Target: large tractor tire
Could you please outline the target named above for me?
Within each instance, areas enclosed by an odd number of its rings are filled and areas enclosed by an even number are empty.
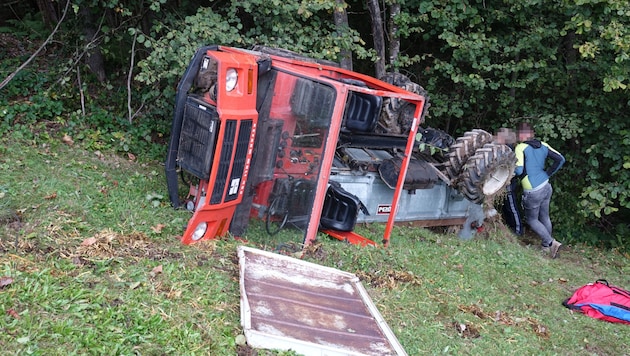
[[[376,130],[380,133],[395,134],[402,134],[407,135],[412,128],[416,107],[403,99],[393,98],[384,98],[381,112]],[[424,117],[430,105],[429,98],[425,89],[418,84],[412,81],[402,73],[394,72],[388,72],[378,79],[413,93],[424,96],[426,100],[421,115],[420,124],[424,123]]]
[[[452,180],[456,180],[460,175],[466,163],[470,157],[474,155],[477,149],[484,147],[485,144],[492,142],[493,138],[492,134],[480,129],[473,129],[472,131],[468,131],[462,136],[457,138],[454,144],[449,147],[449,149],[444,167],[447,175]]]
[[[513,176],[516,163],[515,153],[508,146],[500,144],[490,143],[477,150],[474,155],[469,158],[463,168],[463,172],[457,181],[457,188],[466,198],[475,203],[479,203],[489,199],[502,190],[510,181]]]

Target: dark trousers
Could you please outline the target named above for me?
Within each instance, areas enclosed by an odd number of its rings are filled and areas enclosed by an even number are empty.
[[[519,236],[523,234],[523,222],[521,213],[519,208],[520,204],[518,202],[518,189],[519,181],[517,177],[514,177],[510,183],[506,188],[506,195],[503,204],[502,211],[502,215],[505,222],[515,234]]]

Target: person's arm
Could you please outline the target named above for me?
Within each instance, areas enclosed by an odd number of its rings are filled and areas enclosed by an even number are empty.
[[[556,173],[563,165],[566,161],[562,154],[561,154],[546,143],[542,143],[548,147],[548,151],[547,158],[553,160],[553,164],[548,168],[546,170],[547,175],[550,177]]]
[[[516,162],[515,175],[517,176],[521,176],[524,172],[524,164],[525,160],[524,155],[524,150],[529,146],[525,143],[520,143],[515,147],[514,151],[516,156]]]

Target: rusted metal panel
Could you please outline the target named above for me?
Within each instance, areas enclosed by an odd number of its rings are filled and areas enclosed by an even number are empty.
[[[253,347],[258,348],[293,350],[304,355],[406,355],[406,353],[376,308],[358,278],[353,274],[293,258],[247,247],[241,245],[238,249],[240,272],[241,310],[241,321],[248,344]]]

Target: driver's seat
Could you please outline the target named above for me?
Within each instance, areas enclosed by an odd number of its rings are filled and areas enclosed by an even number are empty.
[[[330,184],[327,191],[320,219],[320,225],[326,229],[341,231],[352,231],[356,224],[359,212],[362,211],[365,215],[369,215],[368,211],[359,198],[342,188],[339,182],[329,181]]]
[[[382,104],[382,97],[360,92],[351,92],[346,105],[344,117],[344,128],[349,131],[353,132],[368,133],[373,132],[377,124]]]

